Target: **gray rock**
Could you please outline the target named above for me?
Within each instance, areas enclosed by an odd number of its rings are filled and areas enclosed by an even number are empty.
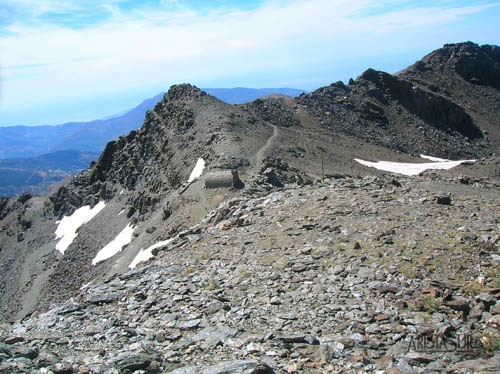
[[[20,336],[13,336],[6,338],[4,341],[5,343],[10,345],[15,344],[21,342],[22,342],[26,339],[24,337]]]
[[[276,339],[281,341],[285,343],[308,343],[307,338],[306,340],[306,335],[296,334],[294,335],[285,335],[276,337]]]
[[[192,320],[179,322],[174,326],[178,329],[183,330],[189,330],[197,328],[200,325],[201,321],[200,319],[194,319]]]
[[[445,302],[444,304],[454,310],[459,311],[463,311],[468,312],[470,309],[470,305],[468,300],[464,298],[457,298],[453,300]]]
[[[43,367],[47,366],[54,365],[61,360],[54,354],[49,352],[41,351],[38,356],[37,358],[38,366]]]
[[[332,272],[334,275],[338,275],[344,272],[344,267],[339,265],[337,265],[333,268]]]
[[[135,280],[140,279],[146,275],[159,270],[159,268],[157,264],[156,263],[152,263],[152,264],[142,267],[138,269],[134,269],[129,271],[124,274],[120,275],[120,279],[123,280]]]
[[[225,339],[235,337],[238,331],[227,327],[220,327],[210,326],[212,327],[207,327],[198,332],[197,334],[192,337],[192,340],[196,342],[206,340],[217,340],[224,341]]]
[[[418,363],[422,363],[426,364],[431,362],[435,360],[432,356],[418,352],[409,352],[405,357],[409,362]]]
[[[142,370],[146,369],[151,363],[151,358],[145,355],[142,355],[131,352],[126,352],[119,355],[114,361],[113,365],[121,371],[130,370],[128,371]]]
[[[452,201],[451,196],[448,194],[443,193],[445,192],[439,192],[436,196],[436,202],[437,204],[446,205],[451,205]]]
[[[70,314],[75,312],[80,311],[85,308],[85,305],[83,305],[76,303],[72,298],[65,303],[57,308],[53,309],[54,313],[55,313],[59,315]]]
[[[94,304],[104,304],[113,303],[117,301],[120,297],[122,293],[116,292],[110,292],[108,293],[99,293],[95,294],[87,295],[85,299],[87,303]]]
[[[12,355],[11,347],[8,346],[2,343],[0,343],[0,362],[1,362],[13,356]]]
[[[72,374],[74,373],[74,369],[72,366],[72,365],[65,363],[56,363],[51,369],[54,374]]]
[[[200,235],[192,234],[191,235],[187,235],[186,237],[191,244],[198,242],[201,238],[201,236]]]
[[[18,346],[13,352],[13,357],[16,358],[27,358],[31,360],[37,358],[39,353],[38,349],[24,346]]]
[[[190,366],[173,370],[170,374],[274,374],[274,370],[265,363],[257,361],[231,361],[229,362],[225,362],[212,366],[201,368]]]
[[[35,364],[32,359],[30,359],[26,357],[14,357],[13,360],[14,363],[21,369],[31,368],[35,366]]]
[[[48,329],[52,327],[57,323],[59,319],[55,312],[53,311],[49,311],[39,316],[37,323],[37,327],[40,329]]]

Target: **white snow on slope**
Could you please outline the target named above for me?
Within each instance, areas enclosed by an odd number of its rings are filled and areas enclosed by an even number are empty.
[[[95,257],[92,261],[92,265],[95,265],[100,262],[110,258],[122,251],[123,247],[130,243],[132,240],[132,236],[135,228],[129,223],[115,238],[114,240],[109,243],[99,251]]]
[[[80,286],[80,290],[83,290],[87,288],[96,281],[95,280],[95,279],[85,284],[81,287]]]
[[[402,163],[386,161],[371,162],[359,159],[353,159],[361,164],[369,167],[373,167],[379,170],[385,171],[411,176],[417,175],[426,170],[433,169],[442,169],[447,170],[457,166],[464,163],[472,163],[476,161],[474,160],[443,161],[438,162],[424,163]],[[431,157],[430,155],[425,158]]]
[[[204,158],[199,158],[196,164],[189,177],[188,182],[189,183],[190,183],[201,176],[205,167],[205,161],[202,159]]]
[[[147,250],[141,249],[139,252],[133,260],[129,266],[130,269],[134,269],[139,263],[144,262],[145,262],[154,256],[152,252],[155,249],[169,244],[173,239],[167,239],[169,240],[162,241],[155,244],[146,249]]]
[[[62,255],[78,235],[77,230],[84,224],[88,222],[98,214],[106,205],[103,200],[90,209],[90,206],[84,206],[78,209],[70,216],[64,216],[61,220],[56,222],[58,226],[55,232],[56,238],[54,239],[62,239],[56,244],[56,248]]]
[[[426,159],[430,160],[431,161],[437,162],[441,162],[452,161],[448,159],[436,158],[438,157],[429,156],[421,154],[420,157]]]

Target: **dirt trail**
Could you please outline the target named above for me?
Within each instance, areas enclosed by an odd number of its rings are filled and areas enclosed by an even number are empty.
[[[268,124],[273,127],[273,135],[269,137],[265,145],[257,152],[255,165],[253,169],[254,172],[259,168],[266,154],[273,145],[275,140],[279,134],[279,129],[275,125],[268,122],[265,122]]]

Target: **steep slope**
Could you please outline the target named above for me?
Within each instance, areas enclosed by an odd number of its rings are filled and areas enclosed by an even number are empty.
[[[113,197],[115,192],[106,188],[106,183],[114,186],[118,185],[130,191],[140,190],[142,194],[158,195],[180,187],[187,179],[197,159],[201,157],[214,168],[220,168],[235,160],[237,166],[247,164],[246,158],[251,158],[272,130],[270,126],[242,110],[224,103],[191,85],[179,85],[171,88],[163,100],[158,103],[152,111],[148,112],[142,128],[107,144],[97,163],[73,180],[67,188],[63,188],[50,199],[55,202],[54,211],[59,214],[80,205],[91,204],[101,197],[94,191],[103,191],[102,196]],[[72,207],[65,202],[75,201],[76,205]]]
[[[481,157],[491,153],[491,146],[484,137],[479,123],[475,123],[463,108],[446,98],[423,88],[416,87],[412,83],[386,73],[369,69],[357,79],[346,86],[341,82],[320,89],[309,95],[302,95],[297,100],[323,127],[335,132],[350,135],[368,142],[406,153],[415,154],[430,154],[453,159],[464,157]]]
[[[164,235],[165,239],[202,218],[207,210],[215,208],[224,197],[217,192],[210,194],[199,190],[202,182],[197,182],[181,196],[177,189],[187,180],[198,158],[203,157],[209,169],[240,167],[243,178],[259,150],[273,132],[272,127],[239,108],[226,104],[190,85],[173,86],[162,100],[147,114],[143,127],[108,144],[97,162],[63,186],[46,200],[36,197],[23,201],[12,199],[6,207],[10,212],[2,222],[3,234],[0,238],[2,273],[12,275],[1,279],[0,288],[2,314],[5,318],[18,312],[26,313],[37,303],[45,304],[58,298],[64,299],[86,282],[115,270],[125,270],[140,249],[149,245],[153,234],[157,237]],[[88,223],[79,228],[76,238],[63,255],[54,250],[54,235],[57,225],[56,220],[70,215],[83,206],[94,206],[100,201],[106,201],[106,208]],[[126,227],[134,227],[135,236],[119,261],[108,261],[98,266],[92,266],[92,259]],[[173,212],[170,216],[162,212],[167,205]]]
[[[107,142],[138,128],[143,121],[146,112],[154,108],[157,103],[163,98],[164,92],[144,101],[136,107],[121,114],[90,122],[80,123],[73,123],[57,126],[25,127],[0,128],[0,155],[11,157],[28,157],[24,162],[20,159],[0,159],[1,174],[0,183],[0,196],[12,196],[19,195],[24,192],[35,193],[42,193],[48,191],[54,183],[64,178],[75,174],[88,166],[88,162],[97,159],[95,152],[101,152]],[[296,89],[280,88],[256,89],[238,88],[219,89],[215,88],[205,90],[226,103],[240,104],[271,93],[278,93],[296,96],[305,91]],[[77,155],[68,153],[68,144],[88,154],[92,154],[92,158],[82,166]],[[60,150],[52,153],[37,155],[44,151]],[[50,171],[44,166],[46,161],[50,161]],[[71,160],[71,165],[67,164]]]
[[[500,119],[498,115],[500,108],[500,49],[496,46],[486,45],[480,46],[471,42],[448,44],[442,48],[431,53],[396,75],[401,78],[411,82],[418,87],[435,92],[462,107],[464,110],[481,129],[492,146],[492,150],[498,154],[500,150]]]

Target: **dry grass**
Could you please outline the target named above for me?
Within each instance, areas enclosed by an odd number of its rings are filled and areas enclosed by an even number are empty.
[[[483,346],[487,351],[492,352],[500,350],[500,337],[497,333],[489,332],[490,331],[486,332],[481,336],[480,340]]]
[[[474,297],[486,291],[486,287],[482,284],[476,280],[471,282],[470,282],[464,286],[462,290],[462,294],[465,296]]]

